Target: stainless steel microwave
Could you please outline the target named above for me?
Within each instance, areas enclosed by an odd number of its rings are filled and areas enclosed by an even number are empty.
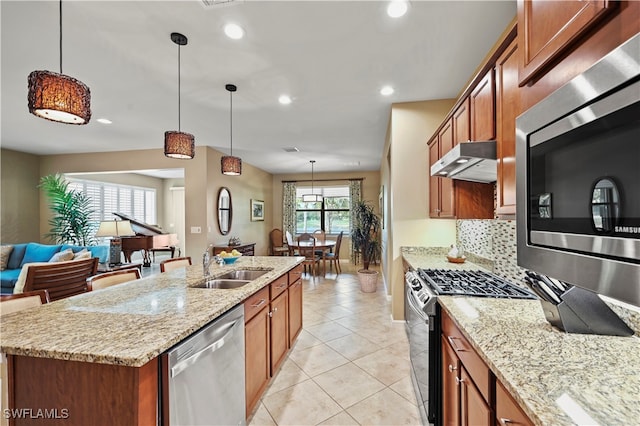
[[[518,265],[632,304],[640,307],[640,34],[637,34],[580,75],[576,77],[517,118],[516,123],[517,230]]]

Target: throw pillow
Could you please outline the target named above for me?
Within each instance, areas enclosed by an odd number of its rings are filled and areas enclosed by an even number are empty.
[[[11,245],[4,245],[0,246],[0,271],[4,271],[7,267],[8,260],[10,255],[13,250],[13,246]]]
[[[27,242],[22,244],[15,244],[12,252],[8,259],[7,269],[20,269],[22,265],[22,261],[27,247]]]
[[[56,253],[61,249],[61,245],[47,245],[36,243],[28,243],[22,262],[22,266],[27,263],[40,262],[47,262]]]
[[[48,261],[51,262],[59,262],[68,261],[74,259],[74,254],[71,248],[64,250],[57,253],[53,255],[53,257]]]
[[[34,262],[32,263],[28,263],[23,265],[18,278],[14,287],[13,294],[23,293],[23,291],[25,284],[28,271],[30,266],[41,265],[46,265],[50,262]]]
[[[73,260],[77,260],[91,258],[92,256],[91,252],[85,249],[82,250],[74,254],[73,259]]]

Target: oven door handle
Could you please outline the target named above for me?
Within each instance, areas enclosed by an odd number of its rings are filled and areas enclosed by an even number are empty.
[[[426,321],[428,319],[428,315],[416,306],[415,296],[414,295],[410,288],[409,283],[405,283],[407,284],[407,288],[406,293],[408,303],[411,309],[424,320]]]

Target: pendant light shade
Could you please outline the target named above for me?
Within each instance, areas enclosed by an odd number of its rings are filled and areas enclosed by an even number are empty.
[[[232,133],[232,98],[233,94],[237,89],[236,85],[231,84],[227,84],[225,88],[230,94],[230,140],[231,148],[229,156],[223,156],[221,159],[221,170],[222,174],[234,176],[241,175],[242,171],[242,160],[238,157],[233,156]]]
[[[310,160],[311,165],[312,169],[312,181],[311,179],[312,184],[311,193],[309,194],[303,194],[302,199],[303,202],[320,202],[324,201],[322,195],[314,193],[314,166],[315,160]]]
[[[59,1],[59,14],[60,36],[59,41],[60,55],[60,73],[48,71],[32,71],[28,77],[28,106],[29,112],[39,117],[52,121],[78,125],[87,124],[91,118],[90,101],[90,90],[84,83],[72,77],[62,74],[62,0]]]
[[[181,99],[180,94],[181,90],[180,81],[180,46],[186,45],[188,41],[187,37],[179,33],[171,33],[171,40],[178,45],[178,131],[166,131],[164,138],[164,155],[170,158],[183,159],[192,159],[195,155],[195,139],[193,135],[185,132],[181,132],[180,128],[181,120]]]

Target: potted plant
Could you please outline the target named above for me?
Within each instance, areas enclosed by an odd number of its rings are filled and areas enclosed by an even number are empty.
[[[372,261],[380,257],[380,243],[378,239],[381,222],[380,217],[376,214],[372,205],[365,201],[360,201],[354,207],[353,215],[354,221],[351,236],[353,249],[362,255],[363,265],[363,269],[358,270],[358,276],[360,283],[362,292],[375,292],[377,287],[378,271],[369,270],[369,266]]]
[[[95,245],[95,229],[90,220],[92,214],[91,201],[84,193],[69,189],[69,184],[61,174],[43,176],[40,180],[40,187],[48,198],[52,216],[49,220],[50,230],[46,237],[58,244],[66,243],[81,246]]]

